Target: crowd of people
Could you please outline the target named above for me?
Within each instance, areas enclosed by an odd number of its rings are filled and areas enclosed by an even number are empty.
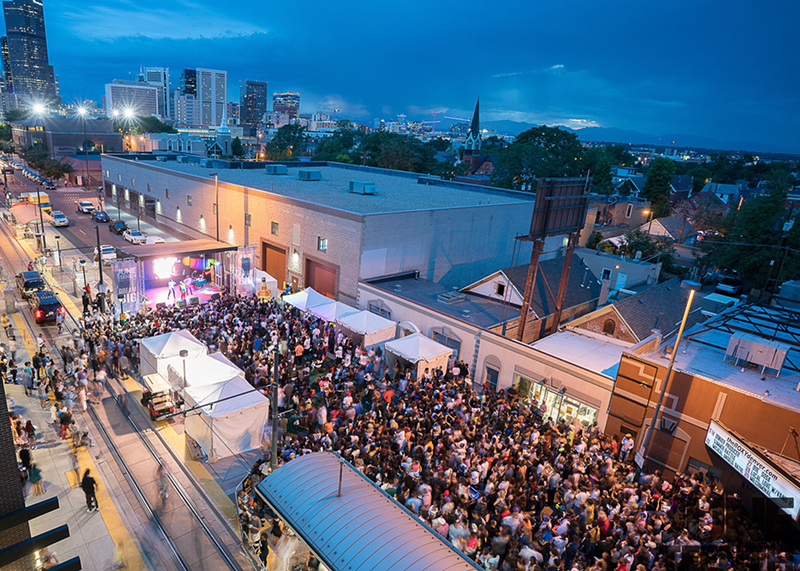
[[[667,478],[658,471],[638,473],[630,455],[630,438],[621,442],[571,417],[554,418],[543,404],[473,385],[466,363],[452,360],[446,370],[425,370],[418,378],[413,369],[396,362],[389,368],[380,348],[365,348],[332,325],[275,300],[264,302],[252,297],[225,295],[202,306],[170,307],[138,314],[116,322],[103,313],[86,313],[73,347],[64,347],[64,361],[79,371],[91,370],[93,380],[138,368],[137,339],[186,328],[212,351],[220,351],[242,370],[246,379],[269,397],[275,346],[286,340],[289,351],[279,359],[278,407],[282,412],[279,454],[281,464],[303,454],[325,450],[336,452],[480,567],[488,570],[579,569],[630,571],[701,568],[720,569],[794,568],[796,560],[785,544],[765,543],[763,531],[736,510],[724,511],[725,492],[712,475],[683,473]],[[268,473],[269,453],[254,465],[238,498],[244,540],[250,543],[270,570],[324,568],[259,500],[252,487]]]

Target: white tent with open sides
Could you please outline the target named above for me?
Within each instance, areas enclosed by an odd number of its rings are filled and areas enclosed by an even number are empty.
[[[395,362],[399,359],[416,367],[417,378],[420,378],[426,368],[432,371],[439,367],[446,371],[449,358],[452,353],[451,349],[419,333],[415,333],[386,343],[385,347],[387,358],[387,365],[391,368]]]
[[[312,287],[307,287],[302,291],[284,296],[283,301],[303,311],[308,311],[312,308],[322,305],[331,304],[335,301],[317,292]]]
[[[365,310],[345,315],[336,320],[348,333],[363,337],[363,343],[366,348],[386,341],[394,338],[396,334],[396,322],[383,317],[369,311]]]
[[[347,315],[360,312],[358,311],[360,310],[338,301],[333,302],[316,306],[309,309],[309,313],[328,322],[334,322]]]
[[[256,390],[240,375],[223,382],[189,387],[185,390],[185,410],[201,406],[185,415],[185,430],[203,449],[210,461],[260,448],[262,439],[269,417],[269,400]]]
[[[168,376],[168,368],[170,364],[178,368],[183,360],[180,356],[182,349],[188,352],[187,359],[191,359],[208,353],[207,347],[199,341],[187,330],[181,330],[140,340],[141,375],[160,373],[166,380]]]
[[[182,389],[188,386],[198,386],[222,382],[244,374],[241,370],[220,352],[206,355],[202,355],[192,359],[186,359],[185,364],[178,362],[170,364],[168,368],[168,379],[174,390]],[[184,383],[184,370],[186,378],[186,383]]]

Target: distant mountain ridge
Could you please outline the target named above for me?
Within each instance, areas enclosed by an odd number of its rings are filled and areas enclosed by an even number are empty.
[[[688,147],[694,148],[739,151],[781,153],[792,154],[800,152],[800,149],[788,149],[775,145],[746,140],[742,141],[720,141],[712,138],[685,134],[667,134],[658,136],[642,133],[637,131],[603,127],[589,127],[577,130],[566,127],[561,127],[577,134],[580,140],[590,142],[614,142],[646,145],[669,146],[673,140],[677,149]],[[482,122],[482,127],[502,133],[517,135],[525,130],[538,126],[533,124],[508,120]]]

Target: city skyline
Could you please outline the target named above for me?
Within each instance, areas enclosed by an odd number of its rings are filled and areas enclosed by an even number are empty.
[[[797,77],[781,71],[800,45],[790,28],[797,6],[750,8],[716,2],[700,6],[680,2],[665,13],[656,8],[644,10],[636,4],[517,7],[513,19],[506,10],[483,14],[451,4],[389,12],[367,3],[341,14],[325,12],[322,4],[312,3],[291,14],[271,13],[255,2],[232,14],[206,3],[165,5],[144,1],[133,7],[88,2],[78,6],[59,0],[45,2],[52,65],[59,72],[64,102],[99,98],[103,85],[114,79],[129,79],[143,64],[170,67],[174,80],[180,69],[198,66],[228,71],[228,101],[237,101],[239,80],[269,81],[271,91],[300,91],[306,109],[337,108],[340,116],[363,122],[404,113],[414,119],[431,119],[433,110],[467,118],[477,96],[481,97],[485,122],[507,120],[580,128],[593,125],[652,134],[683,133],[725,141],[752,140],[798,152]]]

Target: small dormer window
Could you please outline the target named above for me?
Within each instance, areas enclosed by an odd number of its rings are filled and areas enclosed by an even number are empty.
[[[495,291],[496,295],[503,296],[505,295],[506,285],[503,283],[496,283],[495,286]]]

